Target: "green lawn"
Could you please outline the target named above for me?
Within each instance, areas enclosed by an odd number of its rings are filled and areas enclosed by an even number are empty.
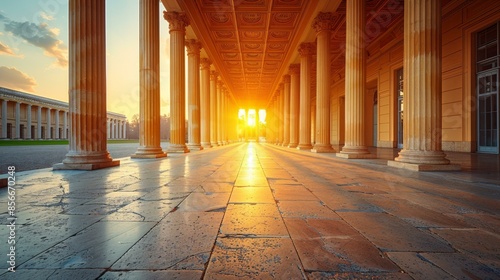
[[[47,145],[68,145],[70,141],[66,140],[12,140],[8,139],[6,140],[0,140],[0,146],[16,146]],[[139,140],[135,139],[127,139],[123,140],[108,140],[107,143],[109,144],[130,143],[139,143]]]

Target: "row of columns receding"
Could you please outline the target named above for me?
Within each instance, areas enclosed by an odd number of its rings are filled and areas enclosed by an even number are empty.
[[[427,0],[410,0],[405,2],[404,21],[404,90],[405,94],[404,129],[404,147],[394,161],[389,161],[388,165],[415,170],[458,170],[459,166],[450,164],[441,148],[441,1]],[[316,43],[304,42],[299,45],[300,64],[291,64],[268,108],[271,116],[271,131],[276,143],[287,147],[321,153],[334,153],[330,138],[330,103],[331,85],[330,62],[330,44],[331,32],[334,26],[334,13],[319,13],[312,24],[316,34]],[[364,105],[364,97],[366,82],[366,75],[365,0],[348,0],[346,4],[345,93],[345,144],[336,155],[345,158],[375,158],[369,151],[365,142]],[[311,115],[311,65],[314,52],[316,55],[316,111],[314,116]],[[314,134],[314,146],[311,140],[311,123],[315,123]]]
[[[69,91],[71,123],[69,151],[62,163],[54,165],[54,169],[96,169],[119,165],[119,161],[112,159],[107,150],[105,139],[106,128],[105,123],[106,94],[105,61],[105,8],[104,1],[94,0],[77,0],[69,2],[69,59],[70,63],[69,70],[70,78]],[[229,140],[228,121],[223,120],[223,116],[236,115],[235,107],[228,89],[224,84],[216,71],[210,71],[210,59],[200,57],[201,44],[194,40],[185,40],[186,28],[190,23],[185,13],[171,12],[164,12],[164,18],[169,22],[170,46],[170,143],[166,152],[188,152],[192,149],[199,149],[226,144]],[[157,0],[141,0],[139,4],[140,68],[140,116],[139,147],[131,157],[136,158],[159,158],[167,156],[160,145],[159,28],[159,6]],[[185,47],[188,55],[188,117],[189,137],[186,145],[185,110],[186,100],[185,77]]]
[[[1,99],[1,126],[0,139],[68,139],[68,132],[69,126],[68,118],[69,112],[63,109],[51,108],[46,106],[23,103],[18,101]],[[108,139],[126,139],[126,121],[117,119],[107,118],[107,135]],[[11,128],[8,116],[8,103],[15,103],[14,116],[14,124]],[[25,105],[26,115],[25,119],[20,118],[23,105]],[[32,106],[37,107],[36,116],[32,116]],[[45,111],[45,121],[42,119],[43,111]],[[32,124],[34,118],[36,121],[36,126]],[[13,128],[13,133],[8,131]],[[62,114],[62,123],[60,120]]]

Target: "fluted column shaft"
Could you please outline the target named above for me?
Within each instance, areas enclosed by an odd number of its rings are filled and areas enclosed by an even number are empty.
[[[193,39],[191,39],[186,41],[188,60],[188,148],[191,150],[202,150],[201,142],[200,119],[200,57],[201,43]]]
[[[299,109],[300,87],[300,80],[299,82],[300,74],[300,64],[293,64],[289,66],[290,78],[290,136],[288,148],[296,148],[299,142]]]
[[[133,158],[161,158],[166,156],[161,147],[160,130],[160,87],[159,58],[160,54],[159,47],[160,43],[159,12],[159,6],[157,0],[140,0],[139,5],[139,9],[140,63],[140,113],[139,138],[140,142],[136,153],[131,156]]]
[[[312,27],[316,30],[317,46],[317,62],[316,66],[317,78],[316,111],[315,138],[315,143],[312,152],[325,153],[330,152],[334,152],[330,142],[330,67],[330,43],[331,31],[334,27],[334,13],[319,13],[314,22]]]
[[[3,138],[3,139],[7,138],[7,105],[8,101],[6,100],[2,100],[2,129],[1,138]]]
[[[284,104],[283,106],[284,114],[284,118],[283,122],[284,126],[283,131],[283,140],[282,145],[286,147],[289,145],[290,141],[290,97],[291,79],[289,74],[283,76],[283,100]]]
[[[210,114],[210,69],[211,61],[207,58],[202,58],[200,61],[200,69],[201,73],[200,78],[200,114],[201,118],[200,122],[201,134],[201,143],[202,147],[207,148],[211,148],[210,133],[210,125],[211,121]]]
[[[441,0],[409,0],[405,2],[404,27],[404,81],[403,88],[405,95],[405,103],[403,123],[403,149],[394,161],[418,165],[448,165],[449,161],[441,148],[441,84],[442,80],[441,63]],[[448,166],[457,170],[460,166]],[[443,169],[442,166],[436,169]]]
[[[210,141],[212,146],[214,147],[218,146],[217,139],[218,120],[217,119],[217,103],[218,73],[215,71],[211,71],[210,80]]]
[[[217,122],[217,132],[216,137],[218,146],[223,145],[222,138],[222,107],[223,83],[220,79],[217,82],[217,108],[217,118],[216,116]]]
[[[32,106],[33,105],[29,104],[27,106],[27,130],[26,137],[27,139],[31,139],[32,137],[31,131],[32,121]]]
[[[303,150],[312,149],[311,140],[311,88],[311,69],[312,55],[314,52],[315,45],[312,43],[303,43],[299,46],[300,62],[300,114],[299,118],[300,122],[299,125],[300,129],[299,134],[299,144],[297,149]]]
[[[89,170],[119,165],[119,161],[113,161],[107,150],[106,123],[106,70],[105,1],[95,0],[74,0],[69,2],[69,96],[70,132],[69,151],[62,163],[54,165],[54,169],[84,169]],[[48,120],[48,134],[50,138],[50,120]]]
[[[185,125],[185,59],[185,36],[186,28],[189,24],[187,16],[183,13],[164,11],[164,17],[169,23],[170,45],[170,112],[171,116],[170,121],[170,144],[168,150],[170,152],[177,152],[184,153],[189,151],[185,143],[186,130]]]
[[[365,128],[364,113],[366,76],[365,35],[365,0],[352,0],[346,2],[346,50],[345,105],[345,145],[342,150],[338,155],[348,158],[360,158],[373,157],[369,152],[365,144]]]

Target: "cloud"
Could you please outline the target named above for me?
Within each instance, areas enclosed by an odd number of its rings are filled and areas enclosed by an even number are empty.
[[[12,55],[14,56],[15,54],[12,49],[8,46],[4,44],[1,41],[0,44],[0,55]]]
[[[18,90],[22,90],[30,92],[35,92],[34,88],[37,84],[35,80],[31,77],[15,68],[11,68],[3,66],[0,66],[0,85],[5,87]]]
[[[1,14],[0,15],[0,20],[5,22],[5,31],[9,32],[14,35],[23,39],[27,42],[33,45],[44,49],[46,55],[53,57],[57,59],[56,65],[63,67],[67,67],[68,63],[67,56],[67,48],[64,46],[62,41],[57,38],[58,29],[50,28],[47,23],[36,24],[28,21],[22,22],[11,20]]]
[[[43,11],[40,13],[40,17],[48,21],[54,20],[54,17],[50,15],[49,15]]]

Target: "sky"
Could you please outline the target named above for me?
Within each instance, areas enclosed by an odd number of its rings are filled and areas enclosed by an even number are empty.
[[[68,0],[0,0],[0,86],[68,102]],[[106,0],[106,30],[107,106],[108,111],[125,114],[130,121],[133,115],[139,113],[139,17],[138,0]],[[168,24],[163,18],[162,14],[164,9],[160,2],[160,76],[161,114],[169,114],[169,70],[169,43]]]

